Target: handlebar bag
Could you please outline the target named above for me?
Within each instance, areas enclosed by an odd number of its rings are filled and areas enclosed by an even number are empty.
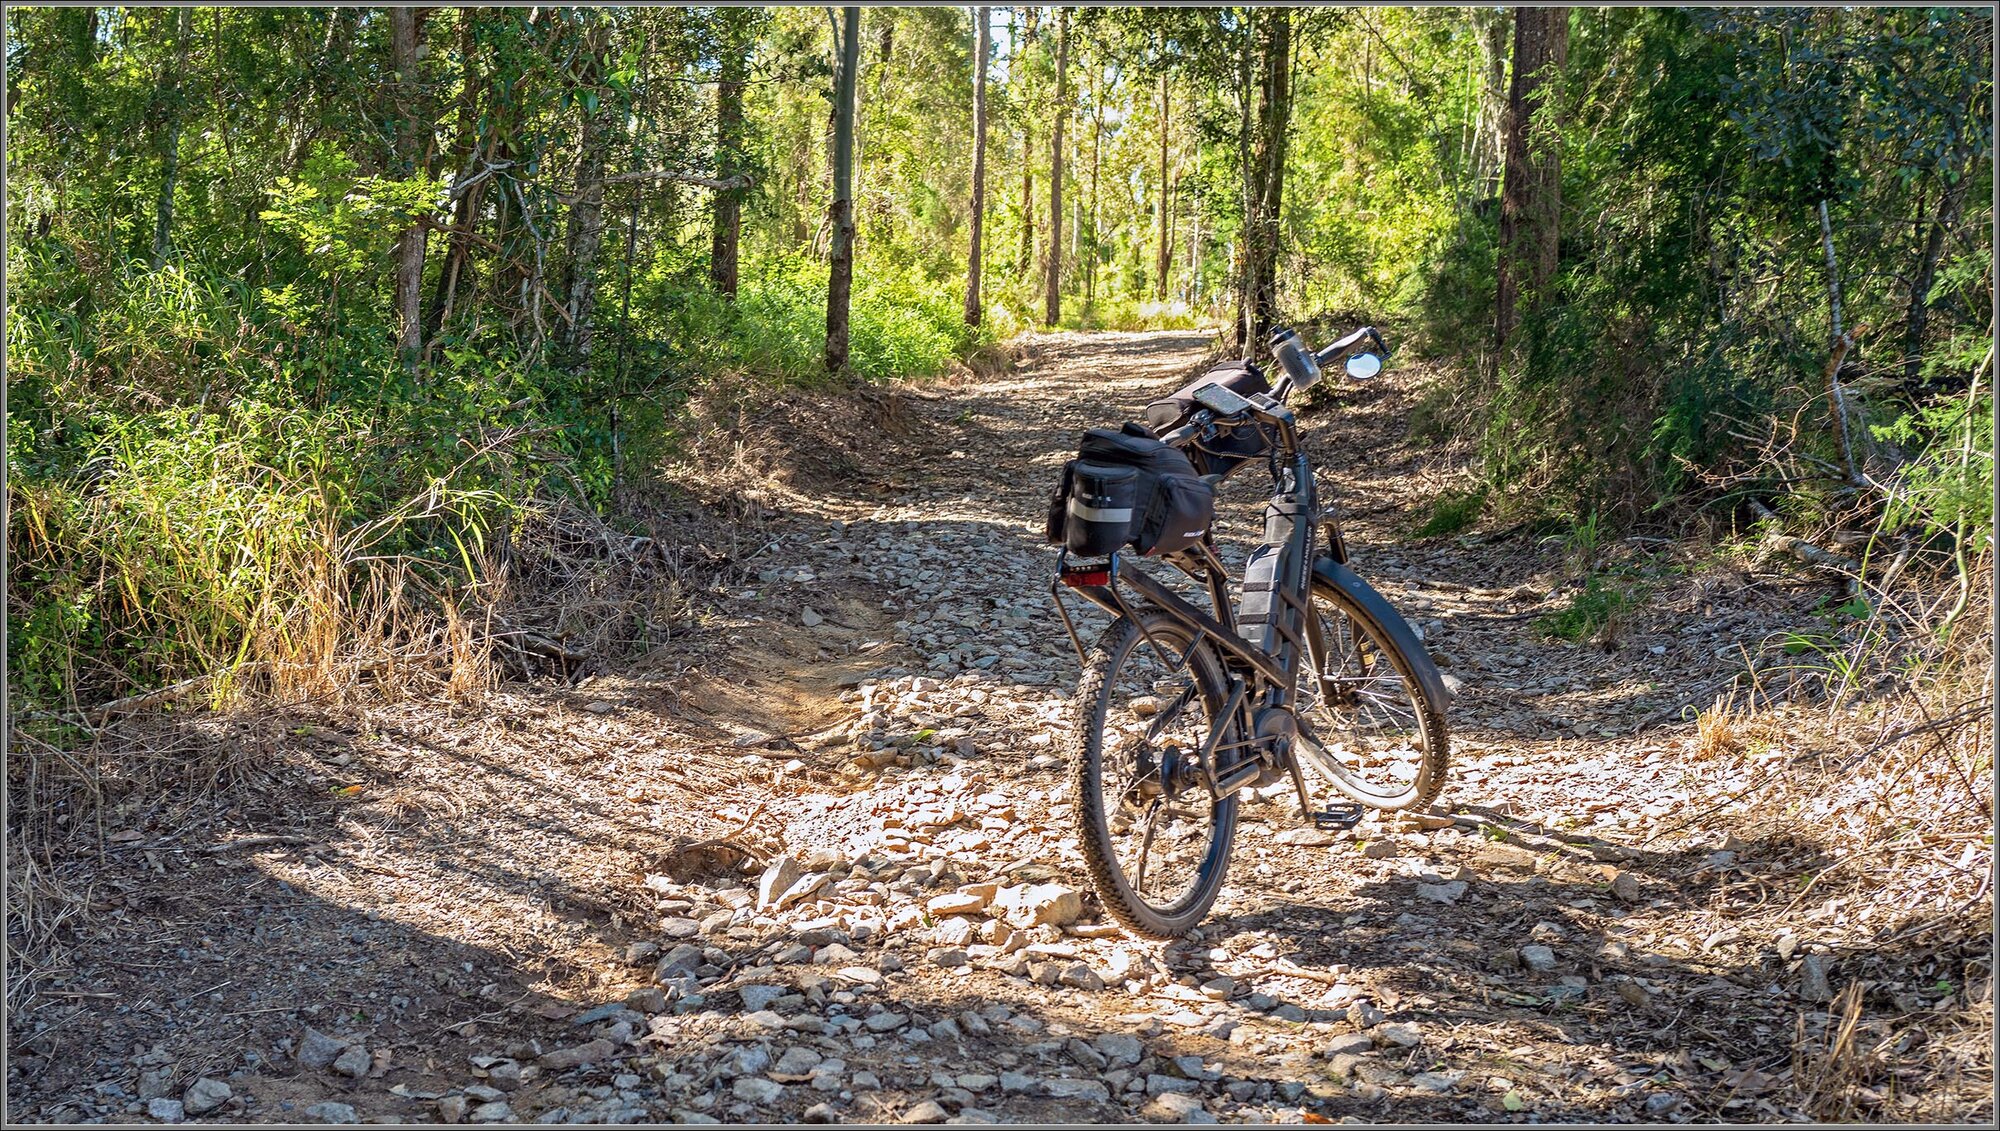
[[[1241,396],[1271,392],[1271,387],[1262,369],[1248,360],[1229,362],[1212,368],[1165,399],[1151,403],[1146,410],[1147,421],[1153,428],[1164,431],[1180,427],[1200,407],[1193,394],[1207,385],[1219,384]],[[1244,464],[1269,454],[1269,438],[1261,428],[1244,425],[1199,446],[1190,445],[1188,456],[1201,474],[1231,474]]]

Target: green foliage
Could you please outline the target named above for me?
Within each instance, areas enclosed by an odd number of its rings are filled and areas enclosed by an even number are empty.
[[[26,702],[55,704],[83,702],[133,684],[148,686],[251,662],[294,660],[315,645],[336,587],[360,555],[407,555],[461,580],[471,575],[466,541],[503,511],[506,493],[431,485],[432,505],[420,512],[382,494],[403,479],[396,452],[379,444],[374,427],[357,413],[341,409],[307,412],[239,399],[225,415],[190,406],[92,421],[99,430],[72,475],[26,474],[18,461],[9,486],[16,533],[11,539],[10,582],[25,597],[10,620],[10,664]]]
[[[815,8],[424,8],[413,83],[399,83],[389,21],[374,9],[216,7],[191,9],[9,7],[7,236],[12,671],[34,703],[93,700],[204,668],[294,649],[292,594],[367,530],[450,586],[486,524],[540,495],[608,510],[673,447],[685,402],[721,375],[747,373],[785,385],[824,385],[829,24]],[[1501,9],[1299,10],[1279,304],[1328,332],[1361,320],[1409,327],[1413,348],[1447,360],[1460,376],[1424,399],[1427,435],[1474,442],[1480,488],[1439,498],[1418,533],[1446,535],[1481,519],[1572,523],[1573,559],[1588,569],[1614,526],[1680,495],[1724,499],[1716,480],[1765,486],[1770,462],[1746,449],[1775,420],[1800,422],[1784,458],[1817,469],[1839,458],[1822,422],[1828,283],[1816,209],[1825,202],[1840,260],[1847,327],[1870,326],[1847,371],[1863,419],[1896,466],[1888,518],[1962,554],[1985,547],[1992,424],[1968,385],[1983,356],[1990,295],[1989,16],[1971,9],[1574,10],[1569,68],[1557,84],[1563,236],[1553,297],[1527,316],[1507,356],[1491,356],[1500,163],[1493,45],[1508,39]],[[1004,9],[991,68],[981,328],[960,318],[970,223],[971,17],[963,8],[871,8],[864,13],[850,362],[858,380],[930,376],[1037,320],[1044,257],[1057,250],[1071,326],[1195,328],[1227,319],[1243,237],[1243,66],[1254,43],[1243,9],[1101,9],[1072,19],[1068,108],[1054,106],[1053,38],[1030,9]],[[739,284],[732,298],[712,279],[715,195],[687,176],[744,170]],[[1048,248],[1050,123],[1067,109],[1065,247]],[[1793,522],[1835,514],[1834,491],[1773,487],[1773,504]],[[743,63],[741,144],[718,139],[725,58]],[[396,269],[414,239],[424,252],[414,295]],[[1601,584],[1577,624],[1618,611]]]
[[[1916,456],[1901,467],[1883,519],[1889,529],[1912,525],[1930,536],[1946,535],[1965,552],[1978,554],[1990,543],[1993,521],[1994,439],[1991,401],[1968,399],[1928,405],[1872,430],[1876,438],[1918,449]]]
[[[1498,506],[1512,500],[1624,522],[1677,501],[1725,498],[1711,485],[1727,474],[1738,485],[1770,475],[1770,457],[1824,469],[1841,459],[1824,414],[1829,285],[1817,207],[1826,201],[1843,285],[1844,326],[1872,328],[1846,365],[1857,413],[1873,424],[1906,422],[1897,442],[1920,451],[1964,446],[1944,422],[1979,355],[1955,343],[1986,340],[1990,126],[1985,120],[1991,22],[1981,13],[1939,10],[1579,10],[1572,16],[1569,67],[1554,109],[1562,132],[1562,235],[1555,297],[1527,315],[1506,357],[1491,354],[1495,210],[1475,203],[1431,244],[1416,323],[1422,348],[1461,363],[1458,398],[1472,406],[1430,423],[1473,433]],[[1974,492],[1946,483],[1983,474],[1928,457],[1914,469],[1898,522],[1938,509],[1944,529],[1978,525]],[[1933,222],[1945,226],[1934,280],[1917,296]],[[1466,119],[1462,97],[1442,88],[1412,101]],[[1783,429],[1782,451],[1755,452],[1772,419],[1804,423]],[[1896,373],[1910,344],[1918,350],[1915,383]],[[1922,342],[1873,329],[1922,326]],[[1943,207],[1948,193],[1963,193],[1960,212]],[[1928,323],[1913,323],[1913,310],[1928,306]],[[1978,248],[1963,261],[1949,247]]]
[[[1426,518],[1413,531],[1415,537],[1423,538],[1456,534],[1468,529],[1478,520],[1486,504],[1487,492],[1484,488],[1474,490],[1447,492],[1431,502]]]
[[[1600,575],[1592,575],[1565,608],[1535,620],[1536,629],[1550,636],[1573,642],[1580,642],[1594,637],[1640,603],[1642,591],[1638,588]]]
[[[674,344],[683,365],[696,372],[745,371],[800,385],[818,385],[828,381],[820,350],[825,328],[826,265],[801,256],[761,258],[745,267],[739,292],[733,302],[686,283],[668,264],[659,264],[635,291],[640,308],[650,313],[641,327]],[[991,331],[965,326],[958,296],[930,282],[919,269],[860,272],[852,301],[851,366],[856,376],[869,382],[932,376],[991,339]],[[664,320],[652,321],[652,311],[669,312]]]

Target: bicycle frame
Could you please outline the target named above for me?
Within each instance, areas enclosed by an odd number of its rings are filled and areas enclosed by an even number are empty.
[[[1290,713],[1304,656],[1315,560],[1313,534],[1323,526],[1327,531],[1326,555],[1341,563],[1346,557],[1335,516],[1320,511],[1311,462],[1301,448],[1294,413],[1269,395],[1249,397],[1258,422],[1275,427],[1280,444],[1270,461],[1274,491],[1267,509],[1266,544],[1282,544],[1268,651],[1242,636],[1230,596],[1231,576],[1214,549],[1212,532],[1192,549],[1162,559],[1205,585],[1213,612],[1198,607],[1115,552],[1104,566],[1071,567],[1064,549],[1050,591],[1081,663],[1087,661],[1084,645],[1060,592],[1065,587],[1115,616],[1129,617],[1141,626],[1147,643],[1174,670],[1181,670],[1197,647],[1208,642],[1220,651],[1232,682],[1228,711],[1212,723],[1214,729],[1202,750],[1201,773],[1208,790],[1219,799],[1261,778],[1264,769],[1283,765],[1298,785],[1302,808],[1311,810],[1305,787],[1287,747],[1279,743],[1297,726]],[[1176,658],[1152,638],[1119,588],[1121,583],[1189,631],[1188,651]],[[1246,737],[1233,746],[1249,746],[1256,753],[1218,774],[1212,761],[1225,725],[1237,721]],[[1272,541],[1272,511],[1289,524],[1281,543]],[[1282,747],[1285,755],[1275,762],[1269,755]]]

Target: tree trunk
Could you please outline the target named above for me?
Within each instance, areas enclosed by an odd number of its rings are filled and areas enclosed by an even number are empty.
[[[453,203],[445,260],[439,275],[425,326],[432,344],[450,316],[459,286],[470,283],[473,228],[479,215],[485,189],[492,182],[490,177],[462,189]],[[486,138],[479,122],[486,86],[478,54],[477,25],[479,15],[476,9],[459,9],[460,35],[461,91],[457,114],[454,156],[461,178],[478,175],[475,166],[486,146]]]
[[[1159,122],[1158,243],[1156,255],[1156,271],[1155,290],[1156,300],[1164,302],[1167,295],[1170,255],[1168,182],[1170,89],[1168,77],[1163,73],[1159,80],[1160,113]]]
[[[1905,317],[1904,358],[1905,380],[1913,384],[1920,378],[1924,340],[1928,319],[1928,297],[1936,279],[1936,273],[1950,229],[1957,223],[1967,189],[1972,178],[1972,166],[1968,163],[1962,167],[1944,169],[1944,175],[1956,178],[1942,188],[1937,210],[1930,222],[1918,259],[1918,268],[1910,283]]]
[[[1281,211],[1291,103],[1290,78],[1291,34],[1289,10],[1274,8],[1259,11],[1256,23],[1259,79],[1259,102],[1252,159],[1251,212],[1245,225],[1246,265],[1245,323],[1240,332],[1240,341],[1248,349],[1260,344],[1276,320],[1276,269],[1279,253]]]
[[[1189,244],[1188,269],[1184,286],[1188,302],[1192,307],[1200,301],[1200,265],[1201,245],[1203,233],[1201,210],[1195,209],[1191,217],[1192,229]]]
[[[970,245],[963,316],[967,326],[978,326],[982,319],[981,287],[987,116],[986,91],[987,59],[990,49],[990,9],[982,6],[976,10],[976,40],[973,64],[973,108],[974,126],[972,179],[970,209]]]
[[[308,75],[308,84],[294,125],[286,159],[286,168],[296,175],[300,170],[315,130],[323,116],[325,75],[332,71],[337,61],[345,59],[354,24],[354,8],[333,8],[328,11],[328,22],[319,55]]]
[[[1502,189],[1496,288],[1496,347],[1504,349],[1519,324],[1521,311],[1539,306],[1556,272],[1560,206],[1560,164],[1556,110],[1547,104],[1546,86],[1566,63],[1569,10],[1556,8],[1519,8],[1515,10],[1513,69],[1506,120],[1506,160]]]
[[[1068,47],[1068,8],[1058,8],[1057,38],[1056,110],[1051,151],[1050,193],[1051,221],[1046,280],[1046,323],[1053,326],[1060,320],[1063,223],[1064,136],[1068,115],[1067,67]]]
[[[723,18],[730,20],[730,35],[721,53],[716,96],[716,175],[724,179],[740,172],[743,162],[743,99],[750,46],[733,20],[739,14],[732,11]],[[714,193],[710,280],[719,293],[734,298],[738,290],[742,189],[725,189]]]
[[[1094,65],[1091,94],[1093,113],[1091,164],[1091,177],[1089,195],[1089,227],[1090,235],[1085,266],[1086,304],[1090,305],[1095,303],[1095,275],[1100,256],[1099,193],[1101,162],[1101,145],[1103,129],[1102,62]]]
[[[1240,113],[1237,141],[1238,163],[1242,184],[1241,216],[1242,228],[1230,248],[1231,274],[1236,283],[1235,339],[1238,350],[1247,358],[1250,354],[1251,324],[1250,304],[1253,282],[1249,267],[1249,231],[1254,222],[1258,195],[1256,168],[1252,155],[1255,98],[1253,90],[1255,35],[1259,12],[1249,8],[1244,14],[1249,27],[1239,43],[1237,83]]]
[[[1034,184],[1032,161],[1034,132],[1031,124],[1024,120],[1022,128],[1022,186],[1021,209],[1022,223],[1020,247],[1017,259],[1016,271],[1017,277],[1026,278],[1032,269],[1035,243],[1034,198]]]
[[[154,271],[162,267],[170,249],[174,212],[174,198],[178,169],[178,150],[182,125],[182,76],[187,68],[187,50],[192,28],[192,9],[183,7],[175,11],[175,38],[174,61],[161,78],[159,92],[161,179],[156,199],[155,216],[150,262]]]
[[[859,62],[860,8],[851,6],[841,9],[843,29],[839,42],[840,62],[836,77],[833,170],[834,185],[829,217],[832,239],[826,323],[825,364],[830,373],[840,377],[849,374],[849,324],[854,241],[853,182],[854,133],[856,110],[856,81]]]
[[[603,81],[611,28],[603,14],[592,13],[585,34],[578,94],[596,96],[594,109],[586,98],[578,98],[584,112],[580,132],[576,195],[570,207],[565,244],[565,263],[563,283],[565,318],[563,343],[573,364],[587,363],[593,344],[597,280],[596,265],[602,242],[602,209],[608,152],[623,119],[606,103],[610,92]]]
[[[406,180],[425,173],[425,128],[420,117],[418,55],[421,32],[420,10],[408,7],[390,8],[392,60],[396,76],[398,124],[396,143],[398,176]],[[394,295],[399,324],[398,350],[404,364],[414,369],[422,352],[422,284],[427,230],[418,217],[401,234],[396,245]]]
[[[1477,126],[1473,143],[1473,165],[1481,199],[1489,199],[1498,191],[1505,148],[1505,125],[1508,102],[1507,70],[1510,17],[1506,9],[1476,8],[1471,10],[1481,52],[1482,80],[1477,107]]]

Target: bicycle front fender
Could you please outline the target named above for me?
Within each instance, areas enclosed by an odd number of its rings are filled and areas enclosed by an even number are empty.
[[[1350,567],[1323,554],[1315,560],[1313,569],[1315,582],[1334,589],[1345,596],[1355,612],[1369,621],[1369,626],[1407,658],[1413,670],[1406,673],[1420,685],[1426,697],[1442,710],[1452,702],[1454,697],[1446,687],[1426,648],[1406,620],[1375,590]]]

